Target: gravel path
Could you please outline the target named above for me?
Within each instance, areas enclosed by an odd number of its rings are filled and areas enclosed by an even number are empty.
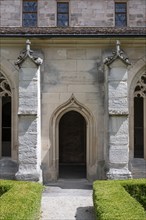
[[[57,185],[47,186],[44,191],[42,197],[42,201],[41,205],[42,209],[42,213],[41,220],[95,220],[94,213],[92,198],[92,192],[91,185],[90,185],[85,181],[59,181]]]

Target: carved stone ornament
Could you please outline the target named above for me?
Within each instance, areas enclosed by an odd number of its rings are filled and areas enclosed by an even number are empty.
[[[136,85],[134,93],[134,97],[144,97],[142,98],[146,97],[146,72],[141,76],[140,77]]]
[[[33,53],[34,51],[30,49],[30,47],[31,41],[30,43],[29,38],[26,42],[26,49],[20,53],[20,54],[16,62],[15,61],[15,65],[18,65],[19,69],[20,68],[22,64],[26,59],[27,58],[29,57],[37,66],[41,65],[43,62],[43,60],[41,58],[33,56]]]
[[[124,52],[125,51],[121,50],[120,46],[120,42],[118,39],[116,42],[116,51],[113,51],[113,56],[108,57],[104,59],[104,64],[109,65],[115,61],[117,59],[119,59],[127,65],[131,65],[131,64],[128,58]]]
[[[11,96],[11,90],[9,84],[7,80],[1,72],[0,74],[0,97],[5,96]]]

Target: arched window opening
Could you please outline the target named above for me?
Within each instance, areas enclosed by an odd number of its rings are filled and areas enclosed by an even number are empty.
[[[3,157],[11,157],[11,90],[9,84],[7,80],[1,72],[0,75],[0,129],[0,155]]]
[[[145,158],[146,156],[146,73],[139,78],[139,79],[135,88],[134,95],[134,157],[137,158]]]
[[[59,177],[64,178],[86,178],[86,122],[83,116],[79,113],[75,111],[70,111],[66,113],[65,113],[60,120],[59,125]]]

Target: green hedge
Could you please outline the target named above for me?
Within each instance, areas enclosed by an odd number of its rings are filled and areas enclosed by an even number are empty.
[[[137,181],[135,182],[136,181],[132,182],[130,181],[125,184],[124,183],[122,184],[128,193],[138,201],[144,208],[146,211],[146,183],[140,180]]]
[[[1,185],[0,183],[0,197],[10,189],[12,187],[9,185]]]
[[[143,179],[139,180],[123,180],[118,181],[114,180],[108,181],[95,181],[93,185],[93,200],[95,209],[96,217],[99,220],[146,220],[146,212],[143,207],[142,205],[145,205],[146,194],[145,190],[146,184],[146,179]],[[141,189],[135,192],[134,187],[135,189],[139,188]],[[141,197],[138,193],[138,191],[139,191],[142,196],[142,199]]]
[[[1,180],[0,183],[1,194],[0,205],[0,219],[5,220],[34,220],[39,219],[40,215],[40,208],[41,196],[43,187],[41,184],[37,183],[27,182],[11,181],[5,180]]]

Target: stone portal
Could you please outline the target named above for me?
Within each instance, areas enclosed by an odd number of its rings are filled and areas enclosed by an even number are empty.
[[[83,116],[79,113],[75,111],[70,111],[65,114],[64,114],[60,120],[59,127],[59,177],[68,178],[77,178],[86,177],[86,122]]]

